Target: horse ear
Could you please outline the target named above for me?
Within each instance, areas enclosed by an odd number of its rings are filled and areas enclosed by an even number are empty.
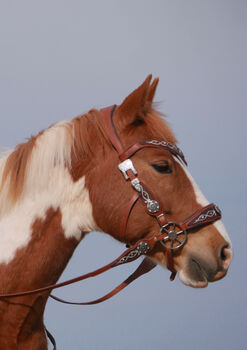
[[[155,95],[156,89],[159,82],[159,78],[157,76],[153,81],[150,87],[147,99],[147,102],[150,103],[151,106]]]
[[[151,86],[153,86],[152,93],[150,89],[150,84],[152,77],[151,73],[140,86],[129,95],[125,98],[121,105],[118,106],[119,117],[122,121],[126,125],[133,123],[136,119],[140,120],[144,117],[147,110],[147,105],[154,94],[157,83],[153,87],[154,82]]]

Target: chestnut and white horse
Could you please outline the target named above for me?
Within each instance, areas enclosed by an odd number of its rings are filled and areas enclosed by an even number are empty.
[[[116,239],[131,246],[141,239],[148,239],[161,229],[152,215],[146,215],[142,204],[138,201],[131,210],[123,236],[120,228],[126,207],[133,195],[133,188],[124,178],[118,168],[119,160],[118,155],[111,143],[102,111],[93,109],[87,113],[68,121],[61,122],[52,126],[26,142],[17,146],[15,150],[0,159],[0,295],[36,289],[56,282],[62,273],[77,246],[87,233],[94,230],[106,232]],[[159,202],[170,222],[180,222],[208,203],[186,168],[169,149],[147,147],[134,154],[131,158],[138,172],[138,176],[159,198]],[[232,249],[230,240],[221,221],[217,220],[201,227],[195,228],[188,235],[186,244],[173,254],[173,266],[182,282],[189,286],[200,288],[225,276],[231,261]],[[43,322],[43,314],[50,291],[31,295],[0,299],[0,350],[39,350],[48,349],[48,343]],[[113,117],[114,129],[125,149],[142,140],[157,140],[164,141],[170,145],[176,145],[175,136],[167,124],[152,107],[152,103],[158,81],[157,77],[151,85],[151,75],[115,109]],[[167,250],[159,241],[152,250],[147,253],[148,257],[163,266],[167,266]]]

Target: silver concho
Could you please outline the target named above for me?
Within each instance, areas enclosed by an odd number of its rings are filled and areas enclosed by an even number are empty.
[[[143,188],[142,187],[138,178],[136,178],[132,180],[131,183],[134,188],[137,192],[141,192]]]
[[[143,242],[140,242],[136,248],[140,253],[140,254],[144,254],[148,252],[150,248],[148,244],[148,243],[141,241]]]
[[[148,200],[146,206],[147,204],[147,210],[151,213],[155,213],[159,211],[160,207],[158,202],[154,200]]]

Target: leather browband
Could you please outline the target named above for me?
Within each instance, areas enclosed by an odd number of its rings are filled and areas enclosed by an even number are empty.
[[[181,150],[179,149],[174,145],[173,144],[173,148],[170,143],[162,141],[158,144],[159,143],[153,140],[151,141],[147,141],[139,142],[131,146],[126,150],[119,155],[119,160],[123,161],[131,157],[137,152],[141,149],[146,148],[163,148],[165,149],[180,159],[187,165],[187,163]]]

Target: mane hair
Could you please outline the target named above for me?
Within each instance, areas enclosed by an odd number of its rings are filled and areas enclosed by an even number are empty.
[[[99,117],[99,111],[92,110],[86,114],[81,115],[70,121],[63,121],[53,125],[36,136],[31,137],[27,142],[20,144],[8,155],[0,158],[0,214],[3,207],[6,207],[6,201],[14,205],[22,196],[27,191],[31,191],[41,187],[46,184],[49,179],[49,170],[55,166],[63,169],[71,167],[71,158],[73,153],[80,158],[90,156],[93,152],[94,144],[93,140],[97,140],[101,145],[107,137]]]
[[[13,152],[7,157],[3,172],[1,184],[1,192],[3,189],[3,187],[6,183],[8,176],[10,177],[9,180],[10,184],[9,189],[9,195],[13,200],[17,199],[20,195],[23,187],[25,176],[26,167],[30,157],[36,141],[36,137],[31,137],[29,141],[25,143],[19,144]]]
[[[110,145],[110,143],[101,114],[97,109],[92,109],[87,113],[76,117],[70,121],[63,121],[53,125],[41,132],[36,136],[31,137],[27,142],[20,144],[7,156],[0,158],[0,216],[18,202],[19,199],[27,193],[31,193],[39,191],[44,188],[49,180],[49,174],[52,167],[57,167],[63,170],[71,168],[71,161],[73,156],[78,159],[89,158],[93,161],[93,155],[96,151],[100,151],[104,157]],[[167,124],[163,119],[159,118],[160,114],[156,110],[152,110],[147,115],[145,122],[145,127],[150,135],[157,139],[166,139],[167,141],[175,143],[176,139]],[[133,134],[136,126],[132,126],[132,130]]]

